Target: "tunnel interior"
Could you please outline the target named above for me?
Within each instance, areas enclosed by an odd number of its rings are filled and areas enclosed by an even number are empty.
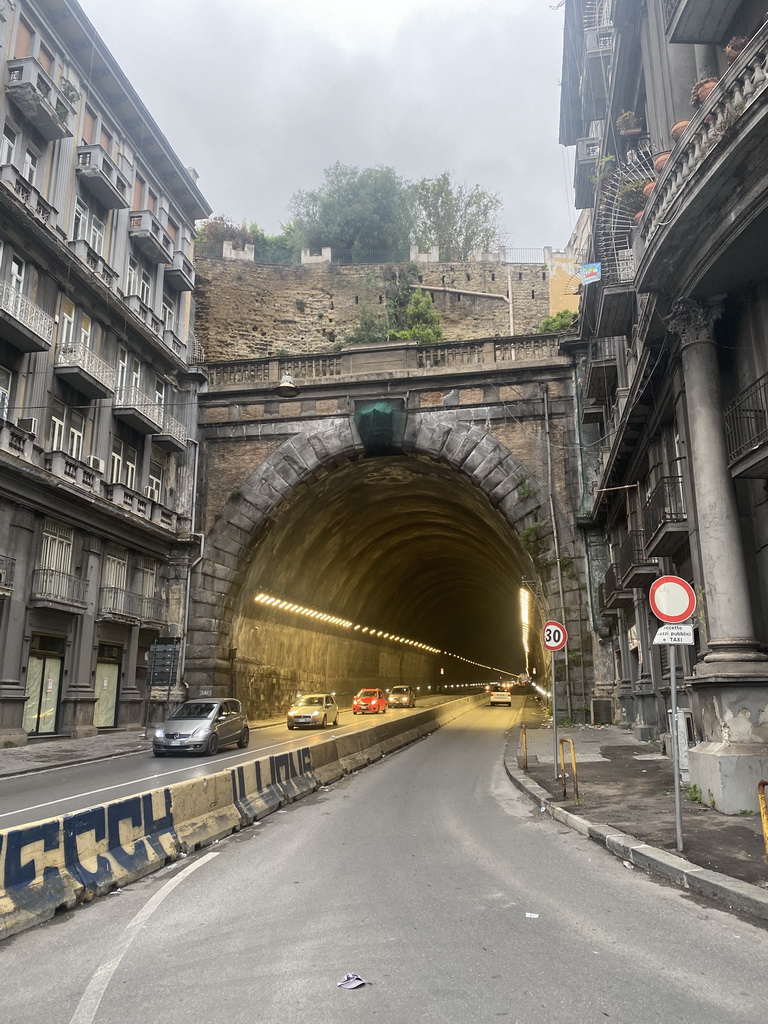
[[[518,535],[469,478],[450,467],[427,458],[400,454],[362,457],[326,467],[322,474],[295,491],[253,543],[233,617],[232,639],[239,666],[250,665],[250,679],[264,688],[289,675],[317,688],[336,688],[345,671],[354,677],[360,656],[342,652],[350,643],[350,632],[254,602],[259,591],[393,635],[423,642],[458,658],[407,651],[391,641],[377,640],[378,657],[361,668],[357,680],[363,686],[377,683],[364,674],[382,672],[381,686],[403,677],[473,682],[525,670],[520,600],[521,580],[533,578],[533,566]],[[491,667],[493,673],[467,663]]]

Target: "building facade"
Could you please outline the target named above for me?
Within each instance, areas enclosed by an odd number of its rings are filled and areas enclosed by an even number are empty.
[[[653,645],[656,624],[649,612],[648,586],[660,574],[679,575],[693,584],[698,599],[694,647],[683,647],[682,712],[688,735],[690,776],[705,801],[729,813],[756,806],[756,783],[768,773],[768,503],[768,267],[764,245],[768,203],[768,87],[766,4],[755,0],[568,0],[566,6],[560,141],[575,148],[575,206],[591,212],[589,259],[601,264],[602,279],[583,289],[581,324],[586,356],[582,372],[582,442],[590,473],[579,516],[585,529],[604,528],[608,543],[601,583],[601,627],[614,652],[620,714],[643,737],[670,732],[670,679],[665,648]]]
[[[144,711],[147,654],[154,639],[183,633],[190,561],[193,557],[196,397],[201,377],[190,324],[194,272],[191,260],[195,220],[211,213],[202,195],[75,0],[0,1],[0,52],[2,56],[0,168],[0,746],[26,742],[28,737],[93,734],[98,729],[137,726]]]

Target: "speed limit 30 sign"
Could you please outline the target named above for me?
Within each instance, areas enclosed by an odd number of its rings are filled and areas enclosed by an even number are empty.
[[[543,629],[543,644],[546,650],[553,652],[561,650],[567,644],[568,636],[567,630],[563,624],[553,620],[545,622]]]

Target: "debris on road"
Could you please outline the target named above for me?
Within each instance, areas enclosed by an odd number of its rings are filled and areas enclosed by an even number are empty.
[[[346,974],[341,980],[337,982],[337,987],[341,987],[349,989],[358,988],[370,983],[354,972]]]
[[[537,913],[526,912],[525,916],[526,918],[537,919],[539,918],[539,914]]]

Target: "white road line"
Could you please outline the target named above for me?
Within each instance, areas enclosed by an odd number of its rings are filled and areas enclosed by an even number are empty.
[[[104,994],[118,966],[142,927],[167,896],[190,874],[211,859],[218,856],[218,852],[211,852],[185,867],[180,873],[166,883],[145,905],[128,924],[122,939],[118,941],[115,954],[98,968],[88,984],[71,1020],[71,1024],[92,1024]]]

